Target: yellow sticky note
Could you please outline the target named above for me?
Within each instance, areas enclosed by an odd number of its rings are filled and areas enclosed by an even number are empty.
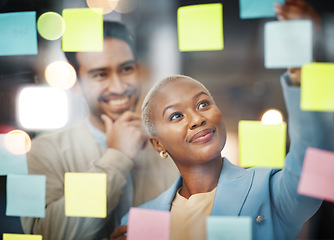
[[[240,121],[239,124],[240,165],[243,167],[249,167],[260,166],[276,168],[283,168],[286,151],[286,123],[276,124],[271,125],[269,124],[263,124],[259,121]]]
[[[177,12],[177,23],[178,29],[179,47],[180,51],[200,51],[221,50],[224,48],[223,37],[223,7],[221,3],[215,3],[213,4],[205,4],[195,5],[180,7]]]
[[[93,51],[103,51],[103,13],[102,9],[79,8],[81,9],[64,9],[62,13],[65,24],[65,29],[62,40],[62,47],[63,51],[68,52]]]
[[[21,234],[14,234],[4,233],[3,236],[3,240],[42,240],[42,236],[41,235],[37,235]]]
[[[311,111],[334,111],[334,63],[310,63],[312,64],[303,65],[301,73],[301,109]]]
[[[65,173],[65,216],[86,217],[105,218],[106,216],[107,201],[106,200],[106,186],[107,178],[105,173]]]

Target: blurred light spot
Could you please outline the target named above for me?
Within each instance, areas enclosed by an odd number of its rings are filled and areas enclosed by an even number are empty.
[[[63,127],[68,121],[69,107],[68,98],[65,92],[57,88],[45,87],[26,87],[19,92],[17,104],[17,115],[19,122],[24,128],[29,129],[39,130],[46,129],[54,129]]]
[[[115,10],[116,11],[120,13],[128,13],[134,11],[137,6],[136,4],[136,0],[119,0]],[[111,0],[111,2],[114,1],[115,3],[115,0]]]
[[[45,74],[46,81],[48,82],[51,87],[59,88],[64,90],[73,87],[76,81],[76,73],[74,69],[69,63],[61,61],[57,61],[52,63],[51,63],[46,67]]]
[[[13,130],[6,134],[4,138],[4,143],[7,150],[12,153],[17,155],[21,155],[26,153],[30,151],[31,147],[31,140],[29,136],[25,131],[21,130]]]
[[[95,8],[102,8],[103,10],[103,14],[107,14],[111,12],[116,9],[117,3],[118,5],[119,0],[87,0],[87,4],[89,8],[90,8],[94,11]]]
[[[37,28],[40,35],[44,38],[48,40],[55,40],[59,38],[63,35],[65,28],[65,23],[62,17],[58,13],[52,12],[46,12],[39,17],[37,23]]]
[[[280,111],[275,109],[270,109],[265,112],[262,117],[262,124],[281,124],[283,121],[283,117]]]

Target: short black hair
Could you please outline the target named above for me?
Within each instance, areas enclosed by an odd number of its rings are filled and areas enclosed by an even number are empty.
[[[131,49],[134,56],[135,60],[137,59],[135,46],[133,38],[131,33],[125,26],[125,25],[119,22],[113,21],[104,21],[103,24],[103,38],[105,39],[110,38],[114,38],[119,39],[124,41],[128,44]],[[78,61],[77,63],[76,54],[78,52],[65,52],[65,55],[69,63],[73,66],[77,73],[78,75],[79,66]]]

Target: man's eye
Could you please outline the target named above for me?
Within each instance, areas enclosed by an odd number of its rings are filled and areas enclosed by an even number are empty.
[[[130,65],[126,65],[128,66],[124,66],[121,70],[122,73],[130,73],[135,69],[134,66]]]
[[[93,76],[93,78],[102,78],[106,77],[107,74],[103,72],[98,72],[100,73],[95,73]]]
[[[198,108],[199,110],[209,105],[209,102],[207,101],[202,101],[204,102],[200,102],[198,106]]]
[[[172,121],[182,117],[184,116],[180,113],[177,112],[170,115],[172,116],[169,117],[169,121]]]

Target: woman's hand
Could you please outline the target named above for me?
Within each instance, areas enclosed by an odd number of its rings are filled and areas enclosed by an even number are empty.
[[[115,229],[115,231],[111,234],[110,239],[111,240],[126,240],[126,235],[125,235],[127,232],[127,225],[122,225]]]

